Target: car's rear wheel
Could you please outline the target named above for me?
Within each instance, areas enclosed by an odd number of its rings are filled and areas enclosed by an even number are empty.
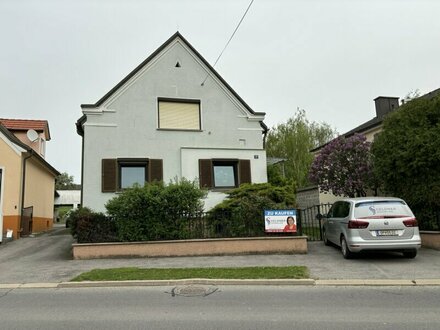
[[[326,246],[329,246],[330,244],[329,239],[328,241],[327,235],[325,230],[324,229],[322,233],[323,239],[323,241]]]
[[[341,239],[341,251],[344,258],[347,259],[353,258],[354,254],[354,253],[349,250],[348,245],[344,236],[342,236]]]
[[[409,258],[411,259],[416,257],[417,255],[417,250],[413,250],[409,251],[405,251],[404,250],[403,255],[405,258]]]

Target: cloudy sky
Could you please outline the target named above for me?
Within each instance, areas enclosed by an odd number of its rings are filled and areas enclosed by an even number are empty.
[[[299,107],[305,109],[309,120],[328,123],[342,133],[374,117],[375,113],[373,99],[379,95],[403,97],[409,92],[418,89],[422,94],[440,87],[440,0],[255,0],[240,28],[215,68],[254,110],[266,112],[266,123],[269,127],[286,121]],[[212,65],[220,53],[251,0],[0,0],[0,118],[48,119],[52,138],[47,147],[47,160],[57,169],[75,176],[75,181],[80,182],[81,139],[76,133],[74,124],[81,115],[80,104],[96,102],[173,34],[178,30]]]

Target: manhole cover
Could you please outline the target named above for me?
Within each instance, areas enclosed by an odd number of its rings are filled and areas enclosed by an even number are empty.
[[[218,289],[217,287],[207,286],[195,286],[189,285],[191,286],[178,286],[172,289],[171,293],[173,297],[174,296],[178,295],[179,296],[191,297],[198,296],[206,296],[211,294],[217,291]]]

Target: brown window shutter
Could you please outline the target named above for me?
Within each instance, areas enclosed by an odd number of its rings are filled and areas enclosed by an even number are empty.
[[[151,159],[150,158],[148,167],[149,169],[148,181],[150,182],[159,181],[163,181],[163,160],[161,159]]]
[[[251,183],[251,171],[250,160],[239,160],[239,185],[245,183]]]
[[[118,168],[117,159],[102,159],[102,192],[115,192],[117,189]]]
[[[203,188],[212,188],[213,186],[212,164],[212,159],[199,159],[199,175],[200,187]]]

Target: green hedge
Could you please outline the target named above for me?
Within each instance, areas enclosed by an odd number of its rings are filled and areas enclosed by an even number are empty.
[[[239,187],[228,192],[228,198],[209,212],[208,221],[211,231],[216,233],[218,237],[239,237],[260,236],[264,236],[264,210],[271,209],[280,209],[293,208],[295,204],[295,196],[290,186],[274,186],[268,183],[262,184],[244,184]]]
[[[93,212],[90,208],[80,208],[70,212],[69,220],[72,236],[77,239],[78,243],[110,242],[118,241],[116,222],[111,218],[107,217],[102,213]]]
[[[199,189],[195,183],[184,179],[165,185],[162,183],[156,183],[148,184],[143,187],[136,186],[132,188],[124,190],[120,195],[112,199],[105,205],[109,216],[115,219],[119,240],[124,241],[146,241],[150,240],[183,239],[188,238],[190,234],[188,230],[188,222],[190,217],[203,211],[203,204],[201,200],[205,195],[205,192]]]

